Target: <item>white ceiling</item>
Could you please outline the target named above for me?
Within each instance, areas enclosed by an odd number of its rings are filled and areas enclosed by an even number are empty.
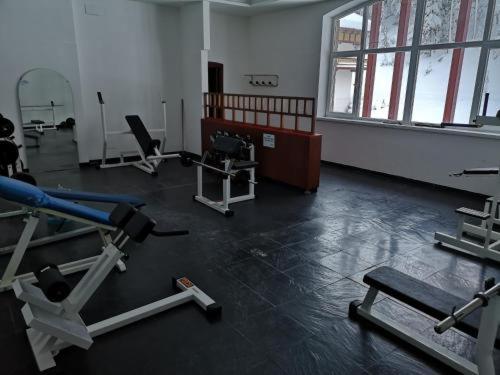
[[[209,0],[211,7],[211,9],[226,13],[242,15],[254,15],[298,6],[320,2],[325,0]],[[195,2],[201,0],[136,0],[140,1],[174,6],[178,7],[188,3]]]

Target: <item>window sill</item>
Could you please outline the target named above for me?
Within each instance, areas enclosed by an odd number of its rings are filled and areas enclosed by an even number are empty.
[[[484,126],[481,128],[472,128],[475,130],[452,128],[435,128],[410,125],[405,125],[386,123],[377,121],[361,120],[357,119],[337,118],[317,116],[317,121],[329,122],[340,125],[355,125],[373,127],[386,128],[411,131],[444,134],[494,139],[500,140],[500,127],[492,126]]]

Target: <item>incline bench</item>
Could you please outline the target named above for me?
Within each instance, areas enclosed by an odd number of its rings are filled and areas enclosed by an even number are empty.
[[[500,292],[500,284],[493,285],[495,281],[491,279],[486,282],[486,291],[477,293],[474,299],[470,302],[466,301],[447,292],[391,268],[383,266],[365,274],[363,281],[370,286],[364,300],[351,302],[348,315],[352,318],[362,318],[380,327],[458,371],[465,374],[495,374],[492,354],[494,347],[500,348],[500,338],[497,334],[498,326],[500,322],[500,298],[496,298]],[[378,292],[382,292],[436,319],[442,321],[434,327],[436,332],[440,334],[454,326],[459,330],[477,339],[475,362],[466,359],[423,336],[392,320],[383,314],[371,309]]]

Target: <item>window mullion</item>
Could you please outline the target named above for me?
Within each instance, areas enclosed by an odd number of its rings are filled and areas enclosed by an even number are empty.
[[[361,37],[361,42],[360,49],[358,52],[356,71],[355,86],[353,98],[353,117],[359,117],[360,99],[361,95],[361,91],[363,76],[363,66],[364,54],[363,54],[366,43],[366,36],[368,20],[368,6],[365,6],[363,10],[363,21]]]
[[[403,123],[411,124],[411,118],[413,107],[416,82],[417,68],[419,57],[419,47],[421,39],[425,10],[426,0],[417,0],[417,6],[416,8],[414,25],[413,36],[408,74],[404,107],[403,118]]]
[[[472,123],[475,118],[479,113],[481,104],[488,59],[489,53],[489,49],[487,46],[483,45],[481,49],[475,83],[474,91],[469,120],[469,123]],[[485,22],[485,27],[483,37],[483,42],[489,40],[491,33],[492,25],[493,21],[495,4],[495,0],[489,0],[486,19]]]

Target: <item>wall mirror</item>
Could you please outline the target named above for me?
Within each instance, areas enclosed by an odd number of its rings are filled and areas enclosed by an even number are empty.
[[[78,157],[75,127],[75,119],[72,89],[68,80],[58,72],[48,69],[34,69],[27,72],[20,78],[18,86],[18,94],[27,159],[27,166],[31,174],[35,173],[78,168]]]

